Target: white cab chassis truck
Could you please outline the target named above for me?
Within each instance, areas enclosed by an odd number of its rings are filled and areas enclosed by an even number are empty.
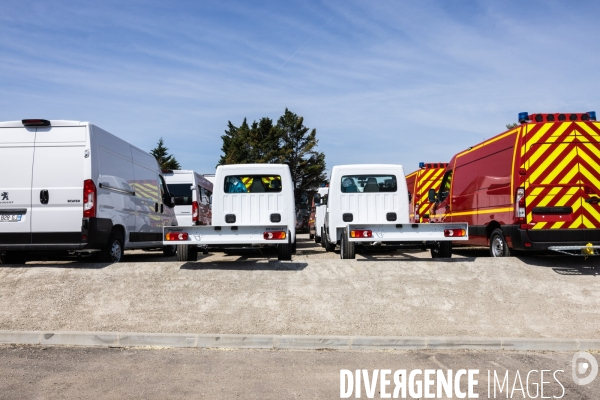
[[[0,157],[3,167],[0,172],[0,251],[4,252],[4,263],[23,263],[38,253],[71,252],[79,254],[96,252],[104,262],[119,262],[125,249],[163,248],[163,226],[177,225],[171,198],[155,158],[151,155],[88,122],[38,119],[0,122]],[[174,256],[175,246],[164,247],[165,254]]]
[[[213,189],[212,212],[212,226],[181,226],[164,228],[164,245],[177,244],[178,257],[180,261],[196,261],[198,246],[207,246],[211,249],[221,247],[278,246],[278,260],[290,260],[295,249],[296,237],[295,228],[296,222],[293,183],[288,165],[280,164],[242,164],[219,166],[216,171]]]
[[[327,200],[329,189],[328,187],[320,187],[314,197],[315,211],[315,235],[314,239],[315,243],[322,243],[322,234],[324,227],[324,222],[326,213],[327,205]]]
[[[334,251],[336,244],[340,244],[340,255],[342,259],[355,259],[355,245],[372,246],[394,246],[408,248],[431,249],[432,258],[450,258],[452,252],[451,241],[468,240],[467,223],[411,223],[409,216],[409,200],[404,171],[402,165],[365,164],[334,166],[331,175],[322,241],[327,251]]]

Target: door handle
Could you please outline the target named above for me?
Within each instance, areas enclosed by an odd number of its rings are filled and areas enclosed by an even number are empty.
[[[160,206],[160,212],[163,213],[164,213],[164,206],[162,203]]]
[[[155,203],[155,212],[158,213],[158,203]]]
[[[40,200],[41,204],[48,204],[49,200],[49,194],[48,190],[41,190],[40,193]]]

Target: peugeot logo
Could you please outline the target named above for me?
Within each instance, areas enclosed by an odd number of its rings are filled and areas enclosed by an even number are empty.
[[[7,192],[2,192],[1,195],[2,200],[9,200],[9,196],[8,198],[9,193]]]

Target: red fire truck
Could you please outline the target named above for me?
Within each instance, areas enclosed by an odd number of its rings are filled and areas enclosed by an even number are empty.
[[[430,189],[438,190],[446,168],[448,164],[439,162],[429,163],[420,162],[418,170],[411,173],[406,176],[407,185],[410,196],[410,220],[416,223],[425,222],[429,222],[429,212],[434,203],[429,201],[428,197],[428,193]]]
[[[600,243],[600,123],[596,122],[596,112],[587,113],[519,114],[520,125],[455,155],[447,166],[439,191],[430,190],[429,197],[435,204],[431,212],[431,222],[469,222],[469,240],[464,244],[489,246],[492,257],[508,256],[512,250],[553,251],[575,255],[598,255]]]

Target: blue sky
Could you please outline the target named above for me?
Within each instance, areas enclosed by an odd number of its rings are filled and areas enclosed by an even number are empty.
[[[221,136],[229,120],[238,126],[245,116],[250,122],[266,116],[277,120],[286,107],[305,118],[305,126],[316,128],[320,151],[325,152],[328,169],[335,165],[351,163],[401,163],[407,173],[417,168],[418,161],[448,161],[453,154],[502,131],[506,123],[516,122],[518,112],[598,111],[600,57],[597,49],[600,3],[568,1],[307,1],[50,1],[3,0],[0,11],[0,121],[30,118],[88,120],[144,149],[151,150],[160,136],[184,168],[211,174],[220,156]]]

